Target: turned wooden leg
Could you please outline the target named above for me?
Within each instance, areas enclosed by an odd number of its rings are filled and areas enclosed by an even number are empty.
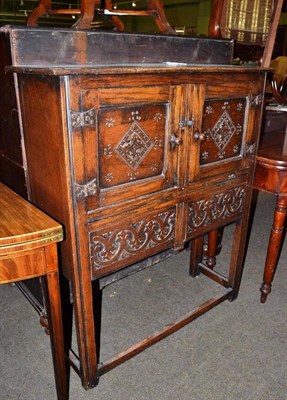
[[[32,12],[28,17],[27,22],[27,26],[38,26],[37,21],[41,16],[45,15],[48,11],[52,9],[52,0],[40,0],[38,5]]]
[[[202,236],[192,240],[191,244],[190,257],[190,275],[194,277],[198,276],[199,274],[199,270],[198,265],[201,261],[202,263],[203,245],[204,237]]]
[[[69,392],[67,374],[67,362],[65,357],[64,344],[63,329],[62,316],[61,301],[58,271],[53,271],[42,277],[46,302],[47,313],[51,346],[54,367],[56,386],[58,400],[68,400],[68,394]],[[56,244],[45,247],[45,251],[47,264],[53,265],[57,265],[57,255]]]
[[[216,255],[218,239],[218,230],[214,230],[214,231],[209,232],[208,237],[208,242],[206,254],[206,264],[209,268],[213,269],[216,263]]]
[[[147,3],[147,9],[150,10],[157,10],[153,14],[156,23],[160,31],[164,33],[171,34],[176,34],[176,31],[173,29],[168,21],[164,11],[163,5],[161,0],[148,0]]]
[[[268,295],[271,291],[272,282],[277,265],[280,253],[282,242],[284,230],[284,226],[286,218],[287,208],[287,197],[281,197],[279,196],[277,200],[274,215],[273,225],[271,229],[268,247],[265,265],[263,280],[260,290],[261,290],[261,303],[265,303]]]
[[[216,256],[220,253],[222,246],[222,239],[224,228],[225,227],[221,227],[221,228],[215,230],[208,233],[208,240],[204,250],[204,257],[206,261],[206,265],[210,268],[212,269],[215,267],[216,263]]]

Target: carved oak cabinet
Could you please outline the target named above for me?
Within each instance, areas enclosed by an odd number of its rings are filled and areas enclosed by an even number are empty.
[[[150,345],[172,333],[222,301],[235,299],[239,289],[252,186],[254,163],[261,118],[261,103],[265,82],[265,73],[262,69],[212,65],[175,65],[171,63],[158,65],[84,66],[16,66],[12,68],[17,77],[28,173],[28,185],[32,201],[64,225],[66,238],[61,247],[61,264],[63,274],[71,284],[75,314],[79,353],[77,361],[71,354],[71,362],[80,375],[85,388],[94,386],[101,375]],[[191,275],[206,275],[225,288],[224,295],[208,300],[197,309],[105,363],[99,360],[99,321],[96,311],[100,306],[100,293],[105,284],[188,247],[191,242],[191,260],[190,265]],[[228,276],[223,276],[205,266],[201,259],[203,235],[230,222],[235,223],[234,235]]]

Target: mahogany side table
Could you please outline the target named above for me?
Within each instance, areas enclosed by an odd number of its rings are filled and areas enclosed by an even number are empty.
[[[68,400],[68,381],[66,373],[61,307],[60,292],[58,274],[57,251],[57,243],[63,239],[62,226],[28,202],[19,196],[0,182],[0,284],[10,283],[37,277],[42,277],[42,282],[44,290],[54,368],[58,400]]]
[[[271,229],[264,270],[263,281],[261,288],[261,302],[265,303],[268,295],[271,291],[272,282],[277,265],[284,236],[284,230],[287,213],[287,107],[278,107],[276,108],[268,107],[265,128],[256,159],[256,165],[254,181],[254,188],[260,191],[275,195],[277,197],[273,220],[273,224]]]

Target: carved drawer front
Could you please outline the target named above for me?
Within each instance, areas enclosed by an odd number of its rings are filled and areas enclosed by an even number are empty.
[[[91,203],[88,207],[90,210],[102,206],[113,204],[144,195],[175,187],[177,183],[177,145],[173,150],[170,141],[179,129],[180,102],[175,99],[181,99],[181,87],[157,86],[130,88],[91,89],[87,87],[93,83],[83,81],[80,87],[78,97],[72,95],[71,107],[76,109],[80,98],[81,112],[72,111],[71,116],[73,133],[74,161],[77,185],[85,188],[91,183],[94,188],[87,197],[96,195],[97,199],[96,205]]]
[[[123,216],[109,227],[102,227],[98,229],[92,229],[89,235],[90,260],[93,279],[132,264],[136,262],[159,252],[165,249],[173,247],[175,236],[175,229],[176,209],[174,207],[169,209],[135,218],[128,216]]]
[[[187,227],[186,238],[190,239],[201,234],[217,228],[222,225],[233,221],[240,217],[244,208],[247,190],[247,186],[245,182],[237,185],[229,186],[222,186],[219,190],[218,188],[209,194],[198,197],[188,202],[187,207]]]
[[[246,98],[242,97],[232,99],[209,99],[204,102],[202,125],[202,132],[205,138],[201,143],[200,156],[200,166],[240,156],[242,152],[242,147],[244,135],[246,107]]]

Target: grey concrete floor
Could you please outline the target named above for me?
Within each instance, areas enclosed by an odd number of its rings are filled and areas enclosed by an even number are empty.
[[[272,290],[265,305],[260,304],[260,287],[275,200],[272,196],[260,194],[249,244],[239,296],[236,301],[223,303],[176,333],[153,346],[100,378],[99,386],[89,391],[84,390],[77,375],[72,370],[70,392],[70,400],[225,400],[287,400],[287,249],[284,243]],[[188,254],[184,252],[166,261],[107,287],[104,292],[103,311],[102,355],[105,359],[126,346],[131,344],[188,311],[202,301],[209,292],[216,293],[218,289],[207,281],[202,282],[200,278],[193,279],[188,277]],[[38,316],[16,287],[1,285],[0,290],[0,400],[56,400],[49,340],[40,326]],[[232,228],[225,230],[223,250],[219,262],[226,268]]]

